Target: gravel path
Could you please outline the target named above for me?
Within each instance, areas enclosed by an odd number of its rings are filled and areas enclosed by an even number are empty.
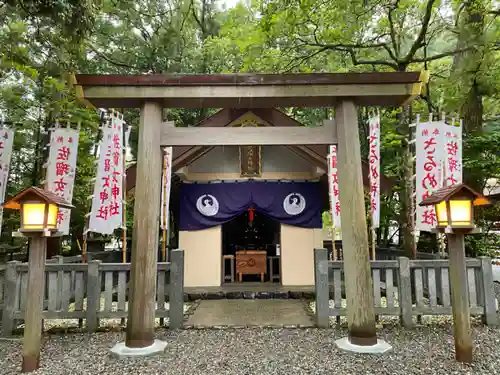
[[[378,330],[379,337],[383,338],[393,345],[393,351],[382,356],[357,355],[338,351],[333,341],[348,334],[345,328],[324,330],[312,329],[250,329],[228,330],[189,330],[174,332],[163,330],[156,331],[158,338],[169,342],[164,355],[152,357],[119,361],[109,357],[109,349],[118,341],[123,340],[125,334],[118,332],[45,336],[41,360],[42,368],[32,374],[54,375],[113,374],[127,375],[131,374],[150,375],[154,374],[185,375],[256,375],[260,374],[297,375],[311,374],[360,375],[376,374],[407,375],[420,374],[424,375],[478,374],[491,375],[497,373],[500,366],[500,330],[478,325],[472,327],[475,349],[475,362],[471,367],[454,362],[453,338],[451,324],[445,322],[421,326],[412,330],[403,329],[397,325],[388,325]],[[0,374],[18,374],[21,361],[22,341],[0,341]],[[500,298],[500,283],[494,286]]]
[[[357,374],[423,374],[427,375],[442,374],[495,374],[500,365],[500,331],[493,331],[483,327],[474,327],[475,353],[476,362],[472,367],[455,363],[453,353],[453,339],[450,326],[424,327],[409,331],[394,327],[379,330],[379,335],[393,344],[393,351],[383,356],[364,356],[341,352],[334,346],[334,340],[346,334],[346,330],[288,329],[195,330],[186,330],[173,335],[166,331],[158,332],[158,338],[169,341],[166,353],[161,356],[130,360],[118,361],[109,357],[109,348],[117,341],[123,339],[123,333],[102,333],[93,335],[79,334],[46,337],[41,360],[42,368],[32,374],[56,375],[81,374],[139,374],[143,375],[158,374],[221,375],[292,374],[334,374],[338,375]],[[0,341],[0,374],[18,374],[21,360],[21,342]]]

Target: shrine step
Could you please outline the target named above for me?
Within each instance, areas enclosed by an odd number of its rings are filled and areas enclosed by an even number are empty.
[[[203,300],[234,299],[314,299],[315,295],[313,291],[215,291],[213,292],[203,292],[185,293],[188,301]]]

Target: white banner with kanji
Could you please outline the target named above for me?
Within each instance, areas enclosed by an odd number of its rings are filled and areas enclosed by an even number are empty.
[[[338,175],[337,162],[337,145],[331,145],[329,149],[329,153],[327,157],[328,161],[329,192],[330,201],[330,205],[333,223],[333,227],[340,230],[341,226],[340,206],[339,195]]]
[[[444,132],[447,126],[443,121],[432,121],[417,124],[416,139],[416,230],[429,231],[435,227],[437,220],[434,207],[430,206],[420,207],[419,203],[435,191],[443,186],[443,165],[445,153],[445,145]]]
[[[172,162],[172,154],[173,150],[172,147],[165,147],[163,157],[163,173],[162,180],[161,203],[161,215],[160,224],[162,230],[168,230],[169,220],[169,209],[171,186]]]
[[[6,127],[0,127],[0,199],[3,205],[4,201],[7,188],[8,179],[13,145],[14,131]],[[1,230],[3,218],[3,207],[0,206],[0,234]]]
[[[460,123],[460,126],[455,126],[451,125],[446,126],[445,135],[446,146],[445,153],[445,171],[444,175],[445,181],[445,185],[449,186],[462,183],[463,176],[462,171],[462,127]]]
[[[370,203],[372,220],[372,228],[378,228],[380,223],[380,118],[379,113],[369,118],[369,153],[368,157],[369,161],[369,170],[370,192]]]
[[[90,216],[88,231],[104,234],[112,234],[114,230],[122,226],[123,197],[122,193],[123,181],[123,119],[113,115],[110,119],[110,123],[103,128],[103,137],[100,144],[99,166],[95,183]]]
[[[79,135],[79,131],[71,128],[56,128],[51,132],[49,158],[48,158],[46,179],[47,185],[47,189],[71,203],[72,199],[75,178],[77,159]],[[69,234],[71,209],[59,209],[57,219],[58,230],[65,235]]]

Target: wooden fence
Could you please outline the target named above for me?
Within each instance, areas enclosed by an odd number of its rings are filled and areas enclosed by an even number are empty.
[[[413,325],[413,316],[432,315],[452,315],[449,274],[449,260],[410,260],[404,257],[400,257],[396,260],[371,261],[375,310],[375,314],[383,316],[399,316],[402,324],[408,327]],[[315,249],[315,260],[316,316],[318,327],[329,327],[330,316],[346,316],[346,307],[342,305],[342,299],[345,295],[344,284],[344,265],[342,261],[328,261],[326,249]],[[475,259],[467,259],[467,269],[471,315],[482,315],[486,324],[493,327],[497,324],[496,303],[494,289],[491,259],[487,257],[482,257]]]
[[[43,319],[77,319],[86,321],[86,329],[91,332],[95,331],[99,325],[99,319],[122,318],[127,318],[128,284],[130,269],[130,263],[105,263],[95,260],[88,263],[73,264],[63,263],[46,263]],[[182,327],[184,312],[184,297],[183,293],[184,273],[184,250],[174,250],[172,254],[172,262],[157,264],[157,279],[156,318],[170,318],[169,328],[173,329]],[[0,270],[0,286],[3,290],[3,306],[1,328],[3,337],[11,335],[16,325],[16,320],[23,320],[26,300],[28,264],[12,261]],[[169,301],[168,310],[165,304]]]

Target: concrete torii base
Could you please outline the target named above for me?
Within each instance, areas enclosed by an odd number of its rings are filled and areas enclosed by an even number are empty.
[[[350,342],[348,337],[344,337],[335,341],[335,343],[339,349],[346,351],[355,353],[368,354],[383,354],[391,350],[392,350],[392,346],[383,340],[377,339],[377,344],[369,346],[363,346],[355,345]]]
[[[140,348],[131,348],[126,346],[124,342],[120,342],[114,345],[111,349],[111,355],[118,359],[122,359],[128,357],[150,356],[163,353],[168,343],[160,340],[155,340],[151,346]]]

